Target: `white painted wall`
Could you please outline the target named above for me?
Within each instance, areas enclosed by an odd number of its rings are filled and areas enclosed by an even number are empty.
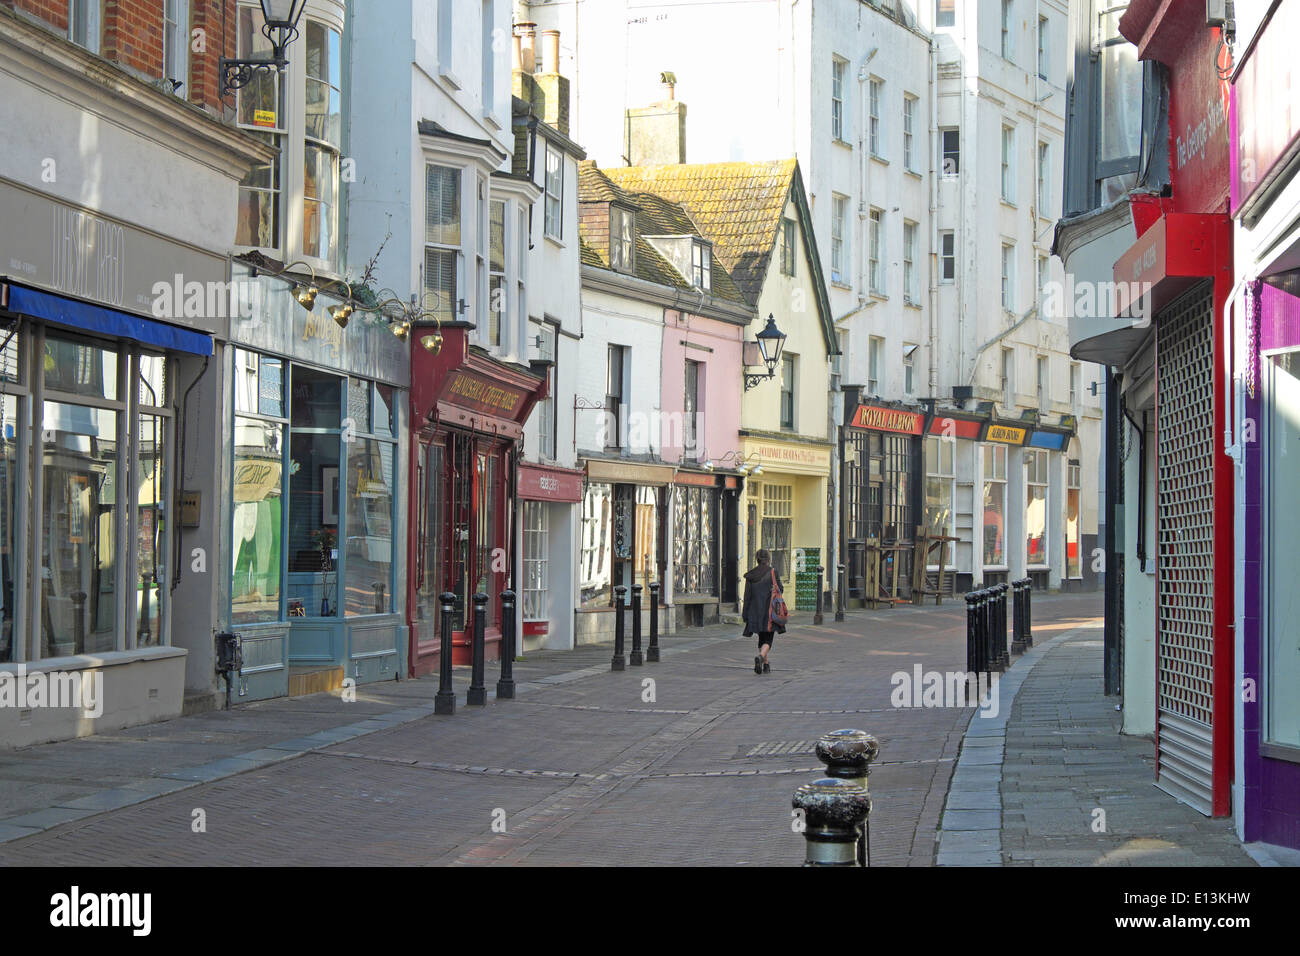
[[[603,407],[607,384],[608,346],[616,344],[630,347],[630,373],[627,386],[629,423],[642,422],[640,433],[629,435],[629,454],[638,456],[659,455],[661,435],[656,425],[660,408],[661,356],[663,329],[663,307],[636,299],[594,290],[587,286],[583,293],[584,336],[580,344],[574,387],[581,403]],[[603,453],[601,409],[579,408],[576,413],[577,452]],[[635,444],[637,438],[648,438],[648,443]]]

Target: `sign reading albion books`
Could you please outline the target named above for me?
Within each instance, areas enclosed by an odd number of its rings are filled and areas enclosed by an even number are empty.
[[[852,427],[871,429],[917,435],[922,433],[923,414],[916,412],[912,412],[875,406],[859,405],[851,422]]]

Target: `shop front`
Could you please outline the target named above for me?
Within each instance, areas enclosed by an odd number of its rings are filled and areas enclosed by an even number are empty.
[[[475,593],[487,594],[485,637],[488,659],[498,658],[501,633],[501,592],[518,581],[518,554],[514,545],[518,480],[517,471],[524,424],[537,401],[546,395],[546,381],[525,369],[495,360],[485,350],[469,344],[466,323],[411,331],[411,441],[412,455],[409,477],[413,519],[409,528],[410,674],[415,677],[437,669],[442,628],[439,594],[449,591],[455,595],[452,633],[453,664],[470,664]]]
[[[952,594],[969,591],[979,570],[971,530],[975,526],[975,516],[971,509],[972,495],[964,489],[977,486],[973,479],[980,470],[978,439],[986,421],[986,417],[959,409],[935,407],[928,417],[924,442],[925,483],[924,488],[924,531],[932,540],[927,543],[926,590],[937,590],[940,582],[940,561],[942,557],[944,594]],[[956,538],[946,542],[942,538]]]
[[[678,611],[679,624],[695,626],[718,622],[725,604],[734,606],[738,595],[739,511],[740,476],[734,475],[716,475],[712,473],[678,470],[672,489],[671,535],[673,556],[671,598]]]
[[[180,715],[185,694],[188,656],[210,644],[212,617],[177,598],[177,557],[187,552],[176,521],[179,411],[183,390],[213,357],[215,327],[204,315],[174,322],[184,314],[155,302],[157,279],[164,269],[224,286],[227,260],[132,225],[0,180],[0,222],[23,224],[0,235],[0,252],[12,278],[0,276],[0,672],[66,672],[87,680],[102,677],[101,712],[93,718],[74,708],[0,708],[0,741],[12,747],[90,734]]]
[[[522,650],[541,648],[568,649],[573,647],[574,599],[573,557],[577,552],[578,508],[583,499],[583,472],[556,466],[522,463],[518,467],[518,497],[520,501],[521,554],[522,558],[519,594]]]
[[[1224,319],[1233,338],[1232,367],[1234,408],[1230,450],[1244,468],[1237,471],[1237,563],[1240,600],[1236,620],[1239,686],[1254,690],[1239,697],[1235,802],[1239,837],[1300,849],[1300,674],[1300,607],[1295,588],[1295,569],[1300,559],[1300,511],[1294,507],[1294,491],[1300,480],[1300,324],[1300,182],[1294,158],[1300,154],[1300,87],[1285,80],[1295,72],[1294,39],[1300,27],[1300,12],[1294,4],[1280,4],[1261,23],[1258,37],[1234,75],[1232,199],[1240,296]]]
[[[660,607],[672,607],[672,598],[665,580],[667,520],[673,494],[675,467],[668,465],[591,458],[585,460],[586,480],[583,493],[578,559],[579,606],[575,616],[575,643],[594,643],[612,639],[615,627],[615,586],[628,587],[627,598],[630,604],[633,584],[643,586],[643,613],[648,615],[650,584],[660,583]],[[676,618],[670,613],[661,615],[661,625],[667,633],[675,629]]]
[[[1140,58],[1160,61],[1168,70],[1167,124],[1169,188],[1164,196],[1135,191],[1129,199],[1137,238],[1114,265],[1114,281],[1121,290],[1120,313],[1136,327],[1154,329],[1155,531],[1154,697],[1157,786],[1209,816],[1230,812],[1235,688],[1233,678],[1233,466],[1220,441],[1228,424],[1225,403],[1226,337],[1219,321],[1233,282],[1232,232],[1229,211],[1228,89],[1225,55],[1218,28],[1206,28],[1204,17],[1178,4],[1134,3],[1120,20],[1120,32],[1138,47]],[[1135,632],[1141,622],[1129,622],[1125,633]],[[1136,381],[1145,370],[1130,367]]]
[[[228,482],[223,511],[229,532],[228,627],[242,636],[244,663],[239,694],[246,700],[309,692],[352,679],[361,683],[405,674],[406,634],[401,595],[405,574],[401,529],[406,524],[406,504],[400,491],[406,430],[407,348],[383,323],[358,318],[342,330],[325,310],[330,300],[323,292],[310,310],[303,308],[283,278],[250,275],[237,264],[237,275],[254,294],[251,315],[233,318],[224,371],[228,384]]]
[[[857,404],[857,396],[846,392],[842,488],[846,499],[842,511],[842,560],[847,578],[847,600],[850,607],[861,607],[868,603],[910,599],[915,530],[920,522],[919,502],[922,470],[922,437],[925,433],[926,414],[917,410],[878,405]]]
[[[739,553],[745,556],[745,566],[738,568],[741,574],[754,566],[757,549],[767,549],[784,586],[787,603],[795,610],[815,610],[818,566],[827,567],[826,580],[830,580],[830,556],[826,550],[827,520],[827,489],[830,478],[833,446],[828,442],[742,434],[741,450],[746,461],[754,466],[746,480],[740,520],[743,540]]]

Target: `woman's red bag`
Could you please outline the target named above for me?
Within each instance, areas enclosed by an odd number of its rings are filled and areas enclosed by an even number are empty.
[[[789,614],[788,608],[777,582],[774,567],[771,572],[772,576],[769,609],[769,624],[778,623],[783,626],[788,622]]]

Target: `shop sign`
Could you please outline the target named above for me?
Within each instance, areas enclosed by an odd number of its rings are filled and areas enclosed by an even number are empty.
[[[816,449],[791,445],[755,445],[750,453],[756,453],[764,464],[774,464],[783,463],[821,468],[828,468],[830,459],[829,452]]]
[[[1052,449],[1052,450],[1063,450],[1067,436],[1063,433],[1034,431],[1027,443],[1029,447]]]
[[[700,474],[689,472],[678,472],[675,478],[675,483],[681,485],[687,485],[703,487],[714,487],[718,481],[713,475],[707,474]]]
[[[1186,45],[1172,70],[1169,114],[1172,191],[1174,211],[1190,213],[1224,213],[1229,191],[1230,149],[1226,126],[1229,84],[1220,79],[1215,67],[1221,53],[1218,30],[1201,29],[1199,39]],[[1182,15],[1171,8],[1168,18]]]
[[[512,420],[528,394],[524,390],[505,385],[464,370],[452,372],[443,393],[443,400],[464,408]]]
[[[541,501],[576,502],[581,501],[583,475],[579,472],[572,472],[521,465],[519,471],[519,485],[518,496],[523,499]]]
[[[1024,445],[1027,433],[1027,429],[1010,426],[990,423],[987,428],[984,441],[1001,443],[1011,445]]]
[[[929,434],[973,440],[977,441],[983,422],[946,417],[940,413],[936,413],[936,417],[932,420]]]
[[[50,199],[43,195],[0,181],[0,223],[23,223],[22,229],[8,229],[0,241],[0,272],[16,282],[145,315],[155,315],[159,277],[182,274],[186,283],[196,283],[203,288],[225,285],[226,259],[173,242],[125,223]],[[171,320],[184,317],[184,326],[211,334],[222,332],[225,315],[210,315],[205,312],[196,316],[155,316]]]
[[[853,427],[920,435],[922,431],[922,414],[920,413],[874,406],[859,405],[851,423]]]
[[[1276,7],[1237,76],[1235,115],[1237,152],[1237,163],[1233,171],[1233,208],[1236,215],[1249,215],[1291,161],[1300,151],[1300,78],[1293,48],[1296,36],[1300,34],[1300,5],[1289,3]]]

